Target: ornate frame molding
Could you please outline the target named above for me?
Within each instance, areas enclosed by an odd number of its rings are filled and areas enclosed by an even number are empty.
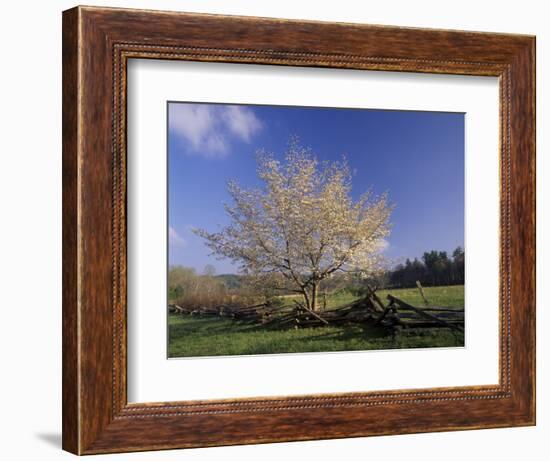
[[[430,30],[130,10],[78,7],[63,14],[63,181],[64,257],[63,330],[63,447],[78,454],[292,440],[298,440],[534,424],[534,306],[534,155],[534,38],[525,36]],[[129,58],[206,61],[496,76],[500,79],[501,248],[499,385],[420,390],[141,404],[127,404],[126,389],[126,65]],[[324,38],[311,43],[310,35]]]

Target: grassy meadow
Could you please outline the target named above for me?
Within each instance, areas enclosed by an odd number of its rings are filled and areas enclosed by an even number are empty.
[[[267,329],[261,325],[219,317],[203,317],[175,314],[170,314],[168,324],[169,331],[168,354],[169,358],[186,357],[215,356],[338,351],[394,349],[440,347],[460,347],[464,345],[464,338],[463,334],[440,328],[418,329],[406,329],[394,334],[384,327],[378,326],[354,324],[342,326],[330,326],[314,328],[288,329]],[[464,285],[427,287],[424,290],[430,305],[453,308],[464,308]],[[417,289],[380,290],[376,293],[385,301],[386,294],[391,294],[412,305],[422,307],[424,303]],[[327,300],[327,310],[332,309],[352,301],[357,298],[346,292],[331,296]]]

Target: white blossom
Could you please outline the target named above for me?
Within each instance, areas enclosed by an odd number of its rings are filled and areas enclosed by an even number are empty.
[[[302,148],[296,140],[292,140],[282,163],[264,151],[257,152],[257,173],[263,184],[259,189],[244,189],[232,181],[227,188],[234,202],[225,208],[231,223],[218,232],[211,233],[202,229],[194,229],[196,233],[205,239],[209,248],[219,257],[226,257],[239,264],[244,273],[255,275],[281,274],[304,297],[305,305],[315,311],[319,283],[337,272],[350,272],[368,275],[381,268],[382,252],[390,231],[389,221],[391,210],[386,194],[375,198],[368,190],[355,202],[351,198],[352,176],[347,162],[319,162],[309,149]]]

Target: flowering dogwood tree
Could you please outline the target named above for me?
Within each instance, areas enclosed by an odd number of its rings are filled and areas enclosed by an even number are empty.
[[[339,271],[369,275],[381,267],[382,257],[381,253],[390,230],[389,220],[391,211],[386,195],[377,198],[367,191],[356,202],[351,198],[352,175],[347,162],[319,162],[311,152],[294,140],[289,144],[283,163],[264,151],[257,153],[257,173],[263,184],[259,189],[243,189],[233,181],[227,186],[234,203],[225,207],[230,220],[229,225],[214,233],[195,228],[195,233],[204,238],[214,254],[240,264],[242,271],[247,274],[267,276],[272,275],[284,278],[293,289],[302,295],[307,309],[318,310],[318,292],[320,283]]]

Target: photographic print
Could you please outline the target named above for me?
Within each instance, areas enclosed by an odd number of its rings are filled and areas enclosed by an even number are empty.
[[[168,354],[169,358],[447,347],[464,347],[465,246],[464,237],[464,113],[203,103],[171,101],[167,103],[168,207]]]

